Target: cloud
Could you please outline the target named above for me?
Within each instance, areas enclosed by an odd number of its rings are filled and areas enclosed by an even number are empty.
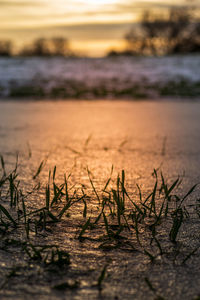
[[[15,7],[21,8],[27,6],[38,6],[42,5],[42,2],[39,0],[38,2],[37,0],[33,1],[21,1],[15,0],[17,1],[9,0],[1,0],[0,3],[0,7],[9,8],[17,8]]]
[[[132,22],[136,22],[144,9],[152,9],[150,8],[165,9],[173,5],[182,5],[188,3],[199,3],[200,1],[184,0],[124,0],[108,5],[101,5],[98,10],[93,6],[85,5],[83,1],[79,0],[5,0],[0,0],[0,6],[1,32],[12,32],[16,34],[18,33],[30,33],[33,35],[37,35],[41,33],[43,36],[52,34],[61,35],[65,34],[71,39],[75,39],[74,38],[82,40],[87,39],[104,39],[117,38],[121,37],[128,28]]]
[[[103,40],[118,39],[123,38],[124,35],[129,29],[133,24],[128,22],[120,24],[118,23],[113,23],[95,24],[95,23],[75,25],[63,26],[42,26],[36,29],[34,28],[27,28],[15,29],[7,30],[7,35],[14,34],[15,36],[17,32],[20,36],[28,36],[31,38],[38,36],[65,36],[71,40],[78,40],[82,41],[87,40]]]
[[[129,10],[141,10],[153,8],[167,9],[171,7],[185,6],[189,6],[192,5],[199,6],[200,4],[200,0],[175,0],[177,1],[171,0],[146,0],[138,0],[134,1],[132,0],[127,0],[122,3],[118,3],[116,6],[116,9],[122,12],[122,13]]]

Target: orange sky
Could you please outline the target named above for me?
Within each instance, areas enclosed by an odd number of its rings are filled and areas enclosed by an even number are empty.
[[[29,42],[36,37],[62,36],[69,38],[72,47],[77,49],[81,52],[94,56],[99,56],[105,54],[109,49],[122,47],[124,34],[130,27],[133,22],[137,22],[140,15],[143,10],[151,9],[164,10],[171,6],[194,4],[200,7],[200,0],[120,0],[36,0],[0,0],[0,39],[13,39],[17,45]]]

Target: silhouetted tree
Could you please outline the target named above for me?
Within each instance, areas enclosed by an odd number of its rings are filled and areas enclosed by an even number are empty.
[[[50,55],[50,53],[48,47],[47,40],[43,38],[39,38],[34,41],[33,42],[30,46],[26,46],[20,51],[20,55],[29,56],[46,56]]]
[[[7,40],[3,40],[1,41],[0,42],[0,56],[11,56],[12,54],[12,42]]]
[[[156,15],[151,12],[145,12],[142,17],[140,25],[138,28],[132,27],[130,31],[126,34],[125,38],[128,45],[128,49],[132,51],[133,54],[154,55],[183,53],[196,52],[200,52],[200,25],[199,21],[194,19],[191,13],[188,9],[182,8],[172,8],[166,16]]]
[[[41,38],[37,39],[29,46],[25,46],[20,53],[20,55],[27,56],[63,56],[70,55],[70,51],[68,39],[67,39],[60,37],[57,37],[53,38]]]
[[[69,55],[70,53],[69,45],[69,41],[67,39],[60,37],[55,37],[57,38],[52,38],[51,42],[52,44],[53,49],[52,50],[53,54],[58,56],[62,56]]]
[[[33,44],[33,48],[32,50],[34,55],[41,56],[46,56],[50,55],[49,47],[48,46],[48,42],[47,40],[43,38],[38,38],[40,39],[35,40]]]

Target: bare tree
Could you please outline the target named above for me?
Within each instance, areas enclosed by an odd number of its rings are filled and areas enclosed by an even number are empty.
[[[40,39],[36,39],[31,45],[26,46],[20,51],[20,55],[27,56],[46,56],[50,55],[50,52],[49,52],[47,40],[43,38],[38,38]]]
[[[0,42],[0,56],[11,56],[12,54],[12,42],[7,40],[3,40],[1,41]]]
[[[170,54],[181,53],[196,52],[200,51],[200,25],[199,21],[194,19],[192,14],[190,10],[183,8],[173,8],[165,15],[157,15],[151,12],[145,12],[142,17],[139,28],[132,27],[130,31],[125,36],[129,50],[132,50],[133,54],[152,55]]]
[[[65,56],[70,54],[69,45],[69,41],[67,39],[60,37],[55,37],[57,38],[52,38],[51,42],[52,44],[53,49],[51,50],[53,50],[53,54],[59,56]]]
[[[33,50],[32,50],[34,54],[34,55],[41,56],[46,56],[50,55],[49,46],[48,48],[48,43],[47,39],[43,38],[38,38],[40,39],[35,40],[33,44]]]
[[[70,49],[68,39],[67,39],[60,37],[57,37],[53,38],[41,38],[37,39],[29,46],[25,46],[20,53],[20,55],[29,56],[66,56],[71,54]]]

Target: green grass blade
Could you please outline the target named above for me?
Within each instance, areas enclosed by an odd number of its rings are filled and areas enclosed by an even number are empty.
[[[89,179],[90,182],[94,192],[100,204],[100,198],[94,186],[93,182],[91,178],[89,169],[87,168],[88,175]]]
[[[78,238],[80,241],[82,237],[85,232],[90,225],[91,224],[90,221],[90,217],[83,226],[81,231],[78,237]]]
[[[9,213],[5,207],[0,204],[0,209],[7,218],[12,222],[15,227],[17,226],[17,224],[10,214]]]
[[[102,283],[105,278],[106,272],[108,265],[106,264],[101,272],[101,273],[98,279],[97,284],[98,287],[101,291],[102,287]]]
[[[33,177],[34,180],[38,177],[42,170],[45,164],[45,160],[43,160],[40,164],[34,176]]]

